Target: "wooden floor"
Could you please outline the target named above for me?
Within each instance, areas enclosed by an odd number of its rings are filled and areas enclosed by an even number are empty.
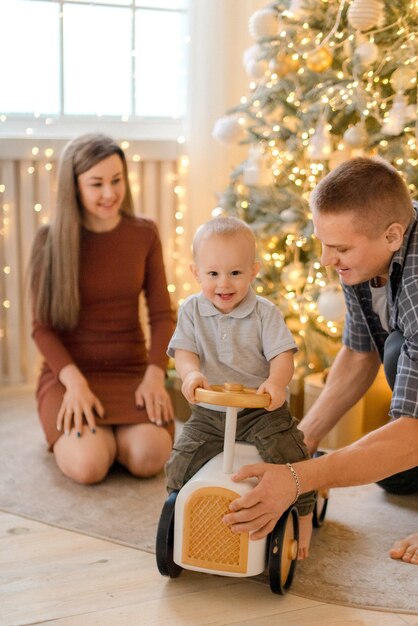
[[[156,567],[154,555],[18,517],[0,511],[0,626],[20,626],[32,624],[43,624],[65,626],[133,626],[175,625],[184,626],[214,625],[271,626],[277,624],[284,626],[387,626],[418,625],[418,616],[361,610],[309,600],[290,594],[283,597],[273,595],[266,586],[250,580],[213,576],[184,571],[179,578],[171,580],[161,577]]]

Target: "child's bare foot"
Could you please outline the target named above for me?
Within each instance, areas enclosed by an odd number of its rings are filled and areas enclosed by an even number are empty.
[[[299,541],[298,556],[298,560],[303,560],[307,558],[309,554],[309,548],[312,532],[312,513],[308,514],[308,515],[299,517]]]
[[[390,557],[394,559],[399,559],[405,562],[418,565],[418,533],[415,533],[408,536],[402,540],[396,541],[389,552]]]

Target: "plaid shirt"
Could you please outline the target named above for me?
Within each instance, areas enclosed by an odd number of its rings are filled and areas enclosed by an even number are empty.
[[[393,330],[397,329],[401,331],[405,339],[398,362],[396,379],[389,413],[392,417],[409,416],[418,418],[418,225],[418,205],[414,205],[417,212],[415,220],[406,231],[402,247],[395,253],[392,259],[389,272],[390,279],[387,284],[387,295],[389,314],[389,328]],[[353,286],[343,285],[347,308],[347,312],[343,337],[343,343],[354,351],[363,352],[377,350],[383,362],[384,341],[389,336],[381,325],[379,317],[373,310],[370,285],[369,281]]]

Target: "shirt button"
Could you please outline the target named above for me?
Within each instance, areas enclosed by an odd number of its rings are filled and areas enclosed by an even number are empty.
[[[225,339],[223,340],[227,339],[227,334],[225,333],[222,334],[222,339]]]

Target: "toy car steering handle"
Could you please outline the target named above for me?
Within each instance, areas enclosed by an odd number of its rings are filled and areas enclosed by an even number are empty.
[[[267,407],[270,403],[270,395],[266,393],[260,394],[256,394],[256,389],[244,387],[242,384],[226,383],[223,385],[212,385],[209,390],[200,387],[195,389],[195,398],[197,402],[203,402],[220,406],[244,408],[262,408]]]
[[[224,439],[223,462],[223,472],[230,475],[233,471],[234,452],[237,420],[238,408],[263,408],[269,405],[271,399],[269,393],[257,394],[255,389],[247,388],[240,384],[230,383],[226,383],[222,386],[218,385],[213,385],[210,389],[198,388],[195,389],[195,397],[196,401],[226,407],[225,432]]]

